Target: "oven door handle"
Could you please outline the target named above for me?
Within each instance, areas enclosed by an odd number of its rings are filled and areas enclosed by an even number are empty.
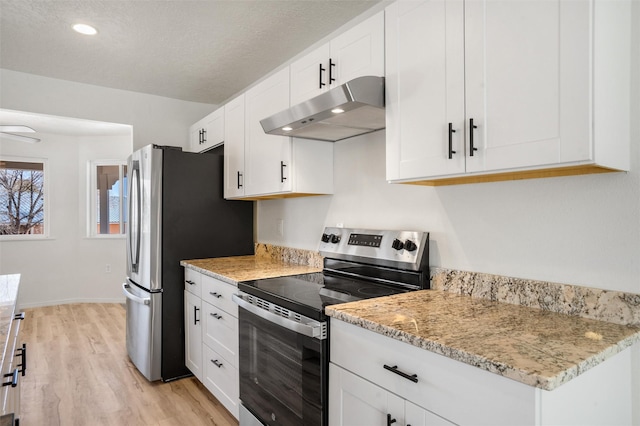
[[[315,321],[310,325],[304,324],[282,317],[271,312],[267,311],[252,304],[243,299],[242,296],[236,294],[232,294],[232,299],[237,305],[258,316],[268,321],[300,334],[313,338],[319,339],[323,339],[327,336],[323,331],[323,324]]]

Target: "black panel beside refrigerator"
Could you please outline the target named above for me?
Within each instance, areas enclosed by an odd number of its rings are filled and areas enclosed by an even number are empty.
[[[150,306],[145,307],[133,300],[137,297],[127,297],[127,348],[130,358],[147,379],[168,381],[191,375],[185,364],[184,291],[184,272],[179,262],[186,259],[209,258],[253,254],[253,202],[231,201],[223,199],[223,157],[214,153],[199,154],[183,152],[180,148],[149,146],[142,149],[142,155],[153,159],[151,174],[142,169],[143,159],[138,160],[140,183],[142,187],[150,182],[149,194],[145,195],[144,189],[137,189],[134,170],[138,153],[131,155],[129,167],[129,187],[142,196],[129,196],[130,205],[142,199],[140,221],[132,218],[127,234],[128,288],[132,294],[138,291],[138,298],[150,296]],[[136,263],[136,247],[142,253],[149,248],[149,260],[145,263],[143,254]],[[138,343],[148,341],[148,354],[143,346]],[[139,311],[149,309],[148,319]],[[136,225],[142,231],[138,239]],[[157,308],[157,299],[161,300],[161,309]],[[160,311],[161,320],[154,319]],[[135,206],[129,213],[136,214]]]

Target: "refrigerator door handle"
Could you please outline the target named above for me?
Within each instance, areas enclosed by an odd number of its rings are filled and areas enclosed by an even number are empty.
[[[140,164],[139,161],[133,161],[132,168],[132,172],[131,193],[129,198],[130,230],[128,234],[129,242],[129,247],[131,267],[133,272],[138,272],[140,259],[141,229],[141,202],[140,198],[141,192]]]
[[[133,294],[129,291],[130,285],[126,283],[123,283],[122,286],[123,292],[126,297],[131,300],[135,302],[140,304],[149,305],[150,303],[150,298],[142,298],[137,296]]]

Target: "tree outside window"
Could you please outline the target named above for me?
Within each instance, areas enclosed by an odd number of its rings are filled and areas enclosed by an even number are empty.
[[[22,161],[0,160],[0,235],[45,235],[45,166],[44,161]]]

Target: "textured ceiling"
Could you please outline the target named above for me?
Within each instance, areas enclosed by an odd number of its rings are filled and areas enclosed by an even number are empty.
[[[137,0],[133,1],[101,0],[62,1],[58,0],[0,0],[0,68],[55,78],[197,102],[219,104],[380,1],[334,0],[290,0],[286,1],[212,0],[189,1],[183,0]],[[98,35],[91,37],[79,35],[70,29],[74,23],[86,23],[97,27]]]

